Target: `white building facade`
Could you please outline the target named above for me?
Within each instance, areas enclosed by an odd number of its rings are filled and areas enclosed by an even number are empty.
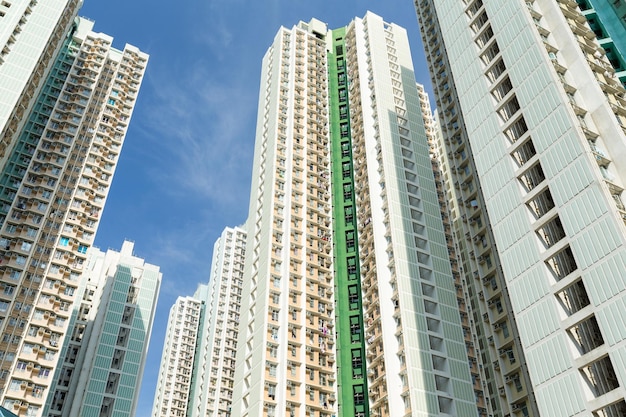
[[[162,276],[158,266],[147,263],[133,253],[134,246],[133,242],[125,241],[120,251],[109,250],[105,253],[95,248],[90,249],[86,267],[78,291],[80,302],[75,304],[61,355],[61,366],[57,368],[43,415],[50,417],[82,417],[91,416],[130,417],[135,415]]]
[[[473,170],[453,161],[449,182],[480,190],[471,210],[456,213],[473,226],[465,228],[469,244],[464,254],[476,274],[473,294],[483,294],[478,306],[490,328],[487,333],[492,342],[481,347],[500,369],[489,389],[495,412],[517,415],[584,416],[617,416],[626,413],[626,368],[625,299],[626,234],[623,190],[626,178],[626,116],[624,90],[602,48],[574,1],[427,1],[415,2],[432,74],[443,128],[444,150],[449,159],[470,157]],[[494,294],[488,268],[501,268],[500,288]],[[483,255],[479,254],[480,236],[489,236],[494,253]],[[477,219],[494,234],[478,233]]]
[[[247,416],[276,415],[303,415],[311,410],[328,417],[337,411],[334,401],[336,372],[334,365],[333,344],[325,342],[333,315],[332,259],[328,239],[331,223],[330,201],[327,194],[329,185],[328,126],[325,24],[314,19],[310,24],[301,23],[291,29],[281,28],[263,60],[252,189],[247,230],[248,235],[237,356],[237,364],[232,415]]]
[[[231,415],[231,406],[233,399],[236,354],[238,346],[237,340],[239,331],[242,296],[244,262],[246,246],[246,231],[239,227],[226,228],[214,246],[208,297],[202,321],[201,339],[198,340],[198,354],[190,396],[191,416],[227,417]]]
[[[193,297],[179,297],[170,310],[162,356],[152,412],[152,417],[186,416],[189,408],[189,396],[192,384],[192,375],[196,358],[196,352],[202,314],[204,308],[207,286],[200,286]]]

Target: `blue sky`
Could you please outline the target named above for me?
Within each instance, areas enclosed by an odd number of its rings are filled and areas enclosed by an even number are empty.
[[[362,17],[368,9],[408,29],[418,82],[430,85],[419,36],[412,0],[272,0],[260,1],[238,0],[189,0],[179,3],[160,0],[111,0],[105,1],[85,0],[81,15],[96,21],[94,30],[114,36],[114,46],[121,49],[127,42],[150,54],[150,61],[96,239],[96,245],[104,250],[111,248],[119,250],[124,239],[135,241],[135,254],[162,268],[163,280],[138,409],[136,417],[146,417],[150,415],[169,308],[179,295],[192,295],[198,284],[208,282],[213,244],[225,226],[241,225],[247,217],[261,60],[280,26],[291,27],[299,21],[315,17],[329,24],[330,28],[345,26],[356,16]]]

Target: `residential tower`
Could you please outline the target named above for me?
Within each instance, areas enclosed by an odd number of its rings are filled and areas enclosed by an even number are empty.
[[[159,267],[148,263],[133,254],[134,243],[125,240],[120,251],[109,250],[105,253],[93,247],[89,250],[85,268],[77,292],[80,301],[74,305],[60,356],[62,365],[57,367],[43,415],[50,417],[77,417],[82,416],[117,417],[130,417],[135,415],[161,281]],[[39,389],[25,380],[27,393]],[[36,332],[46,338],[46,329],[40,328]],[[34,365],[26,362],[26,370]]]
[[[25,76],[26,68],[15,69],[10,62],[26,64],[29,59],[33,59],[32,80],[23,82],[16,79],[13,92],[0,95],[10,105],[17,106],[7,110],[2,140],[7,144],[0,168],[0,303],[0,403],[29,416],[40,416],[60,355],[61,344],[66,334],[81,274],[84,270],[88,249],[93,243],[149,56],[129,44],[122,50],[114,49],[111,36],[92,31],[94,23],[84,19],[65,21],[74,11],[69,2],[4,1],[1,29],[16,10],[24,30],[15,34],[0,70]],[[19,48],[25,48],[37,56],[23,60],[17,59]],[[40,387],[37,391],[21,389],[24,382]],[[18,368],[20,363],[33,364],[26,370]],[[2,73],[0,84],[12,78]]]
[[[617,416],[626,414],[624,316],[626,241],[624,198],[626,149],[625,131],[626,119],[624,92],[611,57],[576,2],[539,0],[502,2],[489,0],[439,1],[415,1],[433,84],[442,132],[437,155],[443,168],[452,222],[464,272],[463,281],[476,331],[490,413],[496,415]],[[610,34],[613,39],[624,39],[624,30]]]
[[[251,198],[247,230],[248,234],[232,415],[245,416],[319,416],[478,415],[476,391],[468,362],[468,353],[432,166],[424,118],[423,93],[416,85],[406,31],[370,12],[341,29],[331,30],[317,19],[280,29],[263,60]]]

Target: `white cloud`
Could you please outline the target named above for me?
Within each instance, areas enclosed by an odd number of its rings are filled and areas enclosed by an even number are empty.
[[[195,200],[205,200],[222,207],[248,201],[250,171],[253,149],[256,112],[256,88],[252,94],[248,87],[240,85],[235,78],[228,84],[216,82],[206,64],[199,59],[191,70],[181,74],[163,73],[147,79],[156,95],[143,104],[143,125],[148,137],[153,138],[145,151],[149,157],[157,159],[155,166],[168,167],[152,174],[164,189],[175,195],[186,194]]]

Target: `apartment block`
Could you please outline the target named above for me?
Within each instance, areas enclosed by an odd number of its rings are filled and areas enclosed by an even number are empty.
[[[0,166],[5,164],[19,132],[23,128],[50,71],[56,57],[63,46],[65,36],[70,31],[82,2],[78,0],[55,0],[44,2],[29,0],[5,0],[0,5]]]
[[[95,248],[89,250],[85,270],[77,290],[80,302],[74,304],[73,311],[60,355],[62,365],[57,367],[43,414],[48,417],[93,416],[131,417],[135,415],[162,276],[157,266],[146,263],[143,259],[133,255],[133,242],[125,241],[120,251],[109,250],[105,253]],[[35,364],[18,362],[17,368],[27,370]],[[38,389],[34,384],[24,381],[26,392]],[[46,337],[46,330],[41,328],[36,331]]]
[[[149,56],[128,44],[123,50],[113,49],[111,36],[92,31],[94,23],[83,19],[73,20],[75,2],[4,1],[1,6],[0,27],[6,31],[5,22],[17,22],[17,32],[10,36],[0,66],[0,83],[9,83],[1,95],[2,101],[4,154],[0,168],[0,310],[0,403],[21,415],[40,416],[60,357],[61,343],[65,337],[88,251],[93,242]],[[36,55],[27,59],[18,58],[22,47]],[[27,385],[38,385],[38,390],[21,389],[24,380]],[[18,368],[20,363],[33,364],[31,371]],[[12,83],[10,74],[20,74]],[[20,80],[26,74],[33,79]],[[29,74],[23,72],[32,67],[33,72]]]
[[[213,250],[210,279],[208,285],[200,285],[193,297],[180,297],[172,308],[170,316],[152,413],[153,417],[186,416],[230,416],[233,395],[235,364],[242,298],[243,274],[246,240],[246,229],[239,227],[226,227],[215,244]]]
[[[280,29],[263,60],[251,198],[247,230],[247,243],[232,416],[319,416],[478,415],[477,397],[482,391],[474,382],[457,294],[432,165],[428,136],[433,133],[433,123],[424,93],[416,84],[406,30],[371,13],[333,31],[317,19]]]
[[[451,208],[451,223],[460,252],[463,270],[463,291],[467,294],[485,381],[488,411],[494,415],[617,416],[626,414],[623,316],[626,229],[624,205],[625,105],[620,64],[589,19],[591,2],[560,1],[420,1],[415,3],[434,88],[442,134],[437,153]],[[624,31],[611,33],[612,39],[624,39]],[[608,26],[598,12],[596,23]]]
[[[238,338],[242,300],[243,274],[246,245],[246,231],[240,227],[234,228],[226,228],[214,246],[209,287],[209,294],[202,325],[202,339],[199,339],[197,351],[201,352],[198,358],[192,384],[190,399],[193,416],[230,417],[233,398],[236,353],[238,348]]]
[[[331,223],[330,202],[327,196],[329,181],[327,77],[326,62],[325,24],[314,19],[309,26],[303,23],[291,29],[281,28],[263,61],[255,153],[251,199],[247,231],[248,238],[244,275],[241,322],[238,345],[232,415],[301,415],[308,406],[330,414],[336,402],[334,349],[331,342],[334,300],[330,238]]]
[[[186,416],[189,408],[189,397],[194,369],[195,356],[197,347],[197,338],[200,333],[200,322],[207,294],[207,286],[200,286],[193,297],[179,297],[170,310],[154,402],[152,413],[152,417],[167,416]]]

